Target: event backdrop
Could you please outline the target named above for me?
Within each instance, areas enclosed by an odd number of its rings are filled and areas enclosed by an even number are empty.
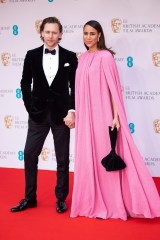
[[[85,51],[82,39],[82,30],[85,22],[92,19],[97,20],[102,24],[105,34],[107,46],[112,48],[116,53],[115,59],[117,64],[121,80],[122,90],[127,114],[128,124],[133,137],[146,165],[153,176],[160,176],[160,16],[159,12],[160,8],[160,0],[90,0],[0,0],[0,167],[23,168],[24,164],[23,151],[26,137],[28,116],[23,104],[20,83],[24,59],[27,50],[40,46],[42,42],[39,35],[39,24],[43,18],[50,16],[56,16],[61,20],[63,27],[63,38],[61,42],[62,46],[78,53]],[[39,158],[39,168],[52,170],[56,168],[56,162],[54,148],[51,134],[49,134],[46,140],[41,154]],[[74,171],[74,130],[71,130],[70,159],[70,170]]]

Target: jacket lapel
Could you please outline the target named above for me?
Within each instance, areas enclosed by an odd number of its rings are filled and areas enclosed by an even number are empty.
[[[51,86],[55,83],[57,82],[55,81],[59,81],[57,80],[61,78],[60,77],[64,69],[64,64],[66,60],[66,55],[62,48],[61,47],[60,45],[59,48],[59,65],[57,73],[51,85]]]
[[[39,48],[38,49],[36,55],[37,66],[37,70],[39,71],[41,78],[45,80],[48,85],[48,82],[45,75],[43,67],[43,49],[44,45],[43,45]]]

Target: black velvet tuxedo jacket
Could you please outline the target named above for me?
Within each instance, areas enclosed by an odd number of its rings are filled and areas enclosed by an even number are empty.
[[[28,51],[25,58],[21,83],[21,87],[23,98],[24,104],[29,114],[30,118],[37,122],[41,121],[44,118],[48,108],[49,108],[53,122],[59,124],[63,122],[63,118],[66,116],[69,109],[75,109],[75,95],[74,97],[75,89],[75,74],[77,66],[77,59],[76,54],[63,48],[59,45],[59,65],[57,73],[51,85],[49,85],[44,72],[42,63],[43,59],[43,45],[41,47]]]

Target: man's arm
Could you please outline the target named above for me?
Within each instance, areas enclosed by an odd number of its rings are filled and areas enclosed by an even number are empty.
[[[75,124],[75,109],[74,111],[75,107],[75,76],[78,63],[78,58],[77,60],[76,54],[73,54],[71,62],[71,66],[69,82],[70,92],[70,93],[69,110],[67,115],[64,119],[65,124],[70,128],[74,128]]]
[[[71,109],[75,109],[75,76],[78,63],[78,61],[75,53],[73,53],[71,61],[71,66],[69,80],[70,95],[69,110]]]
[[[24,62],[22,77],[21,82],[20,81],[21,88],[24,104],[28,113],[30,111],[31,103],[31,92],[32,76],[31,63],[30,56],[30,52],[27,52]]]

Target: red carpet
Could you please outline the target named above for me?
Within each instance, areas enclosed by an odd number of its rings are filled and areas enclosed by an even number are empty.
[[[55,208],[55,196],[53,193],[53,189],[55,185],[55,179],[56,173],[52,171],[48,171],[40,170],[38,177],[38,208],[31,209],[18,213],[12,213],[9,211],[10,207],[18,203],[18,201],[22,199],[24,194],[24,177],[23,170],[19,169],[12,169],[0,168],[0,183],[1,187],[0,206],[0,240],[54,240],[61,240],[65,239],[74,240],[148,240],[160,240],[160,219],[128,219],[128,221],[116,220],[112,219],[106,220],[90,219],[83,217],[72,219],[69,217],[71,201],[71,196],[73,180],[73,173],[70,173],[70,193],[67,199],[68,211],[62,214],[57,214]],[[160,193],[160,178],[154,178],[157,187]]]

